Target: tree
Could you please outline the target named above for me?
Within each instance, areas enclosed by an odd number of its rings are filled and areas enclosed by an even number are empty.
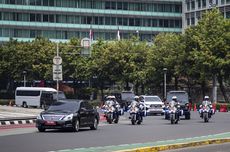
[[[160,86],[163,80],[163,68],[167,68],[168,69],[167,73],[168,81],[172,80],[173,77],[175,81],[174,85],[176,90],[177,90],[178,86],[178,79],[181,75],[183,62],[182,64],[185,54],[184,50],[184,46],[181,40],[181,35],[176,34],[172,33],[162,33],[158,35],[157,35],[155,39],[154,44],[151,51],[152,51],[152,55],[150,57],[150,66],[155,67],[150,75],[152,76],[152,80],[156,85]]]
[[[220,88],[226,101],[229,101],[228,97],[227,97],[223,81],[224,78],[229,78],[229,59],[230,55],[229,48],[230,50],[229,35],[229,23],[220,13],[218,9],[213,9],[206,12],[198,23],[198,25],[187,30],[186,33],[191,39],[189,43],[193,46],[192,51],[190,54],[195,64],[197,70],[201,73],[200,78],[207,79],[211,80],[212,76],[217,76],[219,84],[220,84]]]

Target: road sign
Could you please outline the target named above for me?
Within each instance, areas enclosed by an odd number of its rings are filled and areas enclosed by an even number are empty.
[[[53,59],[53,63],[56,65],[60,65],[62,62],[62,58],[59,56],[55,56]]]
[[[53,80],[63,80],[62,73],[62,65],[53,65]]]
[[[89,38],[85,37],[87,38],[83,38],[81,41],[81,46],[84,48],[89,48],[91,44],[89,43],[91,43]]]

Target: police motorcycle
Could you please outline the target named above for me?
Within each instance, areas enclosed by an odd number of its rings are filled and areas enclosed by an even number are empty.
[[[112,100],[108,100],[104,106],[104,113],[107,121],[110,125],[112,122],[117,123],[118,123],[119,119],[120,111],[120,106],[117,102]]]
[[[143,121],[143,116],[142,118],[144,110],[144,105],[137,102],[138,101],[133,101],[129,107],[129,109],[130,117],[129,117],[131,120],[132,125],[138,124],[139,126]]]
[[[171,101],[169,104],[169,112],[168,110],[169,114],[169,119],[171,122],[171,124],[177,124],[180,119],[180,105],[174,101]]]
[[[200,107],[199,113],[200,111],[200,116],[204,121],[205,122],[209,122],[209,120],[214,113],[214,110],[212,109],[212,105],[210,101],[206,100],[202,102],[202,106],[201,104]],[[209,99],[208,98],[207,95],[205,98]]]
[[[165,104],[163,108],[165,119],[167,119],[167,121],[170,117],[169,112],[169,104],[167,104],[169,103]]]

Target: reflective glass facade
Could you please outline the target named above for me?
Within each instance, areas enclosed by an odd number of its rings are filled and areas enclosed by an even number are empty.
[[[183,29],[187,28],[188,26],[195,25],[197,24],[199,19],[202,17],[202,13],[209,9],[211,9],[214,7],[218,7],[222,13],[225,18],[230,18],[230,0],[184,0],[182,6],[183,4]]]
[[[137,35],[143,40],[152,41],[155,35],[161,32],[174,32],[178,33],[182,31],[182,4],[181,0],[142,0],[138,1],[134,0],[0,0],[0,35],[1,41],[7,41],[10,37],[25,40],[41,36],[56,40],[67,40],[73,37],[81,38],[88,37],[90,29],[92,30],[94,39],[101,38],[107,40],[111,40],[116,39],[117,32],[119,28],[121,38],[128,38],[133,35]]]

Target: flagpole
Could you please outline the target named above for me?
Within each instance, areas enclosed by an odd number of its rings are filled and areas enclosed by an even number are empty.
[[[120,41],[120,34],[119,25],[118,27],[117,36],[117,40]]]

